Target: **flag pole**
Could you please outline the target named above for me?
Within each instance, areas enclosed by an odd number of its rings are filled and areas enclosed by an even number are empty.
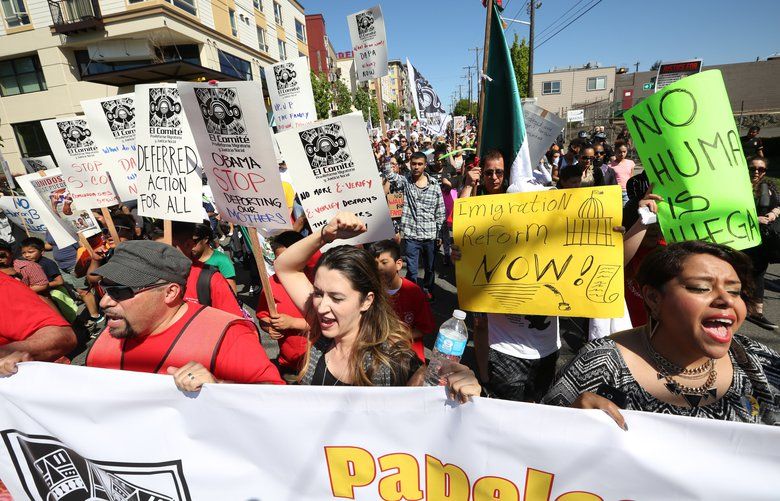
[[[486,74],[489,54],[490,29],[492,22],[493,8],[494,0],[487,0],[487,9],[483,55],[482,73],[477,77],[480,90],[479,97],[478,133],[477,136],[477,155],[481,156],[481,146],[480,142],[482,138],[484,120],[483,119],[485,95],[485,82],[482,77]]]

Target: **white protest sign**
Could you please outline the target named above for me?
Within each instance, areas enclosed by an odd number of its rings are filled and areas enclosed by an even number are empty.
[[[119,201],[97,145],[92,137],[92,126],[85,117],[72,116],[74,117],[41,121],[41,125],[54,155],[61,170],[65,182],[76,206],[81,209],[101,208],[116,205]]]
[[[245,226],[274,230],[291,229],[290,210],[286,203],[270,130],[266,120],[260,83],[252,81],[218,83],[217,85],[179,82],[178,87],[184,109],[194,137],[215,202],[223,220]]]
[[[43,170],[58,168],[51,156],[47,155],[46,156],[22,158],[21,160],[25,168],[27,173],[34,173]]]
[[[7,162],[0,151],[0,167],[7,182],[10,189],[14,189],[15,187],[14,179],[10,171],[10,168]]]
[[[271,104],[275,119],[275,125],[279,131],[308,124],[317,120],[317,116],[312,87],[308,60],[305,56],[285,61],[264,68]]]
[[[355,66],[355,71],[358,81],[366,81],[379,78],[388,74],[388,61],[386,35],[383,15],[380,6],[379,5],[347,16]]]
[[[772,426],[670,416],[645,412],[623,411],[629,431],[622,430],[601,410],[583,410],[479,398],[461,405],[446,401],[444,388],[335,387],[208,384],[197,394],[179,392],[171,376],[33,362],[20,364],[17,374],[0,379],[0,477],[15,499],[106,499],[106,492],[123,493],[121,499],[185,501],[191,500],[436,500],[482,501],[495,500],[558,501],[643,500],[741,500],[776,499],[780,488],[780,430]]]
[[[368,138],[365,132],[365,124],[359,112],[319,122],[311,126],[301,127],[275,135],[292,177],[293,185],[299,197],[313,231],[319,231],[339,210],[354,212],[367,224],[367,232],[357,237],[339,243],[355,244],[368,243],[394,237],[394,232],[380,177]]]
[[[567,110],[567,122],[584,122],[584,109],[577,109],[573,110]]]
[[[201,163],[196,150],[194,140],[184,113],[178,91],[174,83],[141,84],[135,87],[136,131],[138,178],[138,212],[140,216],[197,223],[203,221]]]
[[[30,205],[30,201],[26,197],[4,196],[0,196],[0,208],[12,222],[20,228],[25,228],[30,233],[39,236],[44,235],[47,228],[38,210]]]
[[[559,134],[565,125],[565,121],[553,113],[530,102],[527,102],[522,104],[530,158],[533,165],[536,165],[547,151]]]
[[[65,247],[74,243],[78,240],[77,233],[81,232],[87,237],[101,231],[90,210],[76,208],[73,199],[66,186],[60,169],[48,169],[44,171],[20,176],[16,179],[26,195],[31,207],[36,210],[55,241],[58,247]]]
[[[92,137],[99,149],[103,159],[105,168],[111,176],[113,184],[121,201],[133,201],[137,199],[138,193],[136,183],[138,176],[136,153],[135,122],[134,94],[130,93],[106,98],[81,101],[81,105],[87,119],[92,126]]]
[[[466,117],[464,116],[454,116],[453,119],[453,127],[455,132],[461,132],[464,130],[466,122]]]
[[[663,88],[684,78],[701,72],[702,66],[702,59],[692,59],[683,61],[669,62],[665,62],[659,65],[655,81],[654,92],[662,90]]]

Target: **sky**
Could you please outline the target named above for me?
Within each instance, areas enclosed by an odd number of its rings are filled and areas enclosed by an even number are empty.
[[[744,3],[722,0],[542,0],[536,14],[534,73],[546,72],[554,67],[581,66],[590,61],[606,66],[625,66],[632,72],[639,61],[639,71],[647,71],[656,60],[670,61],[702,57],[704,66],[761,59],[780,51],[780,35],[775,24],[780,17],[780,0],[752,0]],[[351,49],[346,16],[377,4],[381,5],[385,21],[390,59],[409,59],[430,82],[448,108],[459,83],[465,99],[467,92],[464,66],[476,65],[474,47],[482,47],[484,40],[485,11],[480,0],[300,0],[308,14],[321,13],[325,19],[327,32],[337,52]],[[504,17],[528,20],[524,0],[505,0]],[[505,32],[510,45],[516,32],[521,37],[528,37],[528,26],[513,22]],[[591,6],[591,10],[579,17],[580,13]],[[561,32],[546,41],[561,28]]]

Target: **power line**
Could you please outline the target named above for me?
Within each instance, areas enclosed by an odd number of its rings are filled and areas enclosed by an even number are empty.
[[[598,0],[586,10],[579,15],[553,34],[540,43],[535,46],[535,50],[536,49],[543,45],[547,42],[553,38],[559,33],[574,22],[582,17],[586,14],[596,6],[604,0]]]
[[[561,20],[568,16],[566,15],[585,0],[579,0],[571,7],[552,22],[538,33],[537,36],[542,37],[547,32],[551,31],[551,28],[557,27],[559,22],[565,22]]]

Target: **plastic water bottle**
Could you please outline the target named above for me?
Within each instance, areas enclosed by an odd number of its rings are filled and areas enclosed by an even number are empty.
[[[453,313],[452,317],[441,326],[437,336],[433,352],[425,376],[425,386],[438,386],[446,383],[441,377],[442,365],[448,361],[458,362],[463,354],[468,340],[468,332],[464,321],[466,317],[465,311],[455,309]]]

